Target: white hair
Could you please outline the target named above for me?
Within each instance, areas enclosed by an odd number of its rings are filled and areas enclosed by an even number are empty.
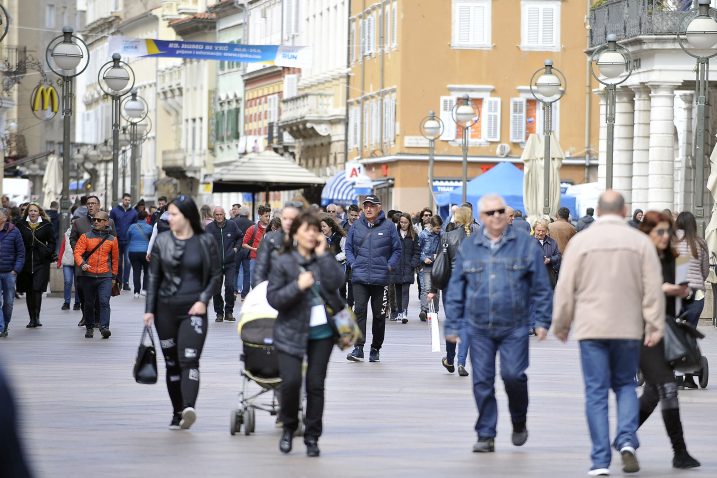
[[[499,201],[502,207],[507,207],[504,198],[498,194],[490,193],[492,194],[487,194],[482,196],[478,202],[478,206],[479,212],[482,212],[485,207],[486,203],[490,201]]]

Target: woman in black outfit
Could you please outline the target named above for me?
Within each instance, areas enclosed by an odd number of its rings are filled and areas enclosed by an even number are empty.
[[[173,409],[170,429],[188,429],[196,419],[195,405],[199,389],[199,362],[207,331],[207,304],[219,289],[221,278],[221,269],[216,241],[203,230],[196,205],[191,198],[180,194],[168,207],[170,230],[158,235],[152,249],[148,278],[146,309],[144,320],[146,325],[155,324],[166,364],[166,382]]]
[[[23,238],[26,252],[24,267],[17,279],[17,291],[26,293],[26,301],[30,320],[26,328],[41,327],[40,315],[43,293],[46,291],[50,274],[50,264],[56,260],[56,239],[50,219],[41,207],[35,203],[31,203],[25,210],[23,217],[18,221],[17,226]]]
[[[408,321],[409,289],[415,278],[415,271],[420,262],[420,254],[418,236],[413,227],[410,214],[406,213],[400,213],[397,228],[402,246],[401,258],[397,269],[395,270],[390,279],[395,285],[397,307],[396,308],[396,316],[389,319],[395,321],[400,321],[405,325]]]
[[[673,371],[664,359],[664,341],[660,341],[655,347],[642,346],[640,356],[640,368],[645,379],[644,391],[640,399],[639,424],[642,425],[660,402],[665,427],[674,451],[673,467],[681,469],[699,467],[700,463],[687,452],[680,416],[678,390]],[[648,235],[656,247],[662,265],[663,283],[662,289],[666,297],[666,320],[674,320],[676,311],[675,297],[687,297],[689,290],[688,285],[675,285],[675,261],[676,253],[670,244],[672,237],[672,219],[669,215],[655,211],[648,211],[644,215],[638,229]]]
[[[322,432],[322,419],[324,404],[324,385],[328,363],[334,343],[334,332],[328,322],[323,303],[327,301],[332,309],[338,310],[344,305],[336,290],[345,277],[343,271],[329,250],[325,236],[320,231],[320,220],[309,212],[300,214],[293,222],[282,253],[274,257],[268,281],[267,299],[270,305],[279,311],[274,330],[274,345],[278,353],[281,382],[280,398],[280,420],[283,424],[283,431],[279,445],[281,452],[288,453],[292,450],[292,438],[298,426],[298,414],[301,397],[302,363],[306,355],[308,366],[306,372],[306,394],[307,400],[305,442],[308,456],[319,456],[318,440]]]

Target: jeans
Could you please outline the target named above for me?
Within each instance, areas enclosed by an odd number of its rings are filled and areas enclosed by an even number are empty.
[[[704,307],[704,299],[697,300],[691,299],[683,299],[682,303],[683,307],[686,311],[686,319],[689,324],[695,327],[698,325],[699,319]]]
[[[102,277],[80,276],[78,281],[83,291],[83,298],[82,307],[87,329],[90,330],[96,321],[95,312],[97,302],[99,302],[100,328],[109,328],[110,322],[110,301],[112,289],[112,277]]]
[[[457,343],[446,341],[446,357],[448,364],[454,364],[456,353],[457,348],[458,361],[458,365],[465,366],[467,359],[469,348],[469,335],[467,332],[468,328],[464,326],[459,330],[459,343]],[[444,308],[444,312],[446,310],[445,305],[446,295],[447,289],[443,289],[442,299]]]
[[[611,388],[616,395],[617,407],[617,429],[614,443],[618,450],[627,445],[637,449],[639,444],[636,432],[639,421],[639,404],[636,392],[636,383],[635,378],[638,368],[640,353],[640,340],[581,340],[580,345],[581,359],[584,381],[586,402],[585,409],[592,442],[591,460],[593,469],[610,467],[611,457],[608,412],[608,393]]]
[[[363,338],[356,342],[356,346],[363,348],[366,340],[366,330],[368,307],[369,299],[371,302],[372,314],[373,318],[372,325],[372,336],[371,348],[379,351],[384,341],[385,331],[386,316],[388,305],[388,286],[384,285],[373,285],[353,283],[354,299],[354,310]]]
[[[424,266],[421,271],[419,275],[421,276],[421,290],[420,295],[421,311],[428,312],[429,308],[429,302],[427,296],[431,289],[432,285],[431,275],[432,267]],[[434,308],[435,312],[439,312],[439,301],[440,291],[438,291],[433,301]]]
[[[223,270],[224,289],[225,295],[223,301],[221,291],[221,284],[218,289],[218,293],[213,296],[213,301],[215,313],[218,315],[224,315],[226,310],[226,314],[233,313],[235,301],[235,289],[236,285],[234,281],[236,277],[236,267],[234,262],[223,265]]]
[[[16,287],[16,280],[17,276],[12,272],[1,272],[0,277],[0,330],[5,330],[11,321],[15,297]]]
[[[121,280],[122,284],[128,284],[131,266],[127,249],[128,247],[128,242],[124,242],[120,241],[118,244],[119,248],[118,267],[118,280],[122,279]]]
[[[526,370],[529,364],[529,342],[528,327],[494,327],[492,328],[471,328],[469,341],[473,378],[473,391],[478,413],[475,429],[480,439],[495,437],[498,415],[494,384],[496,372],[495,362],[496,354],[500,353],[500,372],[508,399],[508,406],[513,424],[521,426],[526,422],[528,403],[528,391]]]
[[[75,266],[63,266],[64,290],[64,301],[67,305],[70,303],[72,296],[72,288],[75,276]],[[80,303],[79,292],[79,288],[76,284],[75,291],[75,304]]]
[[[146,259],[146,252],[131,252],[128,253],[133,275],[133,279],[134,293],[138,294],[142,290],[146,290],[148,270],[148,263]]]
[[[396,312],[408,311],[407,310],[409,303],[410,282],[403,284],[395,284],[396,306]]]
[[[250,290],[251,281],[250,283],[251,275],[250,268],[251,268],[249,256],[236,262],[237,272],[236,285],[237,289],[241,294],[242,298],[246,297]]]
[[[307,404],[306,413],[306,427],[305,436],[317,438],[322,435],[322,420],[324,405],[324,386],[329,360],[334,342],[333,338],[316,340],[309,340],[307,348],[306,391]],[[303,358],[281,352],[278,352],[279,369],[281,378],[280,399],[280,416],[285,429],[295,431],[298,426],[298,413],[301,400],[301,387]]]

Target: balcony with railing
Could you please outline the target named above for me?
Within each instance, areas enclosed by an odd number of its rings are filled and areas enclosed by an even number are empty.
[[[657,35],[674,36],[683,26],[683,22],[693,5],[692,0],[608,0],[600,3],[590,11],[589,21],[590,27],[590,46],[595,47],[607,42],[607,35],[616,34],[618,41],[647,35]]]
[[[176,149],[172,150],[162,150],[162,167],[168,174],[171,172],[183,172],[186,168],[187,164],[185,151],[182,149]]]
[[[334,100],[332,94],[322,93],[308,93],[288,98],[283,100],[280,121],[281,127],[296,139],[320,136],[325,136],[330,133],[330,123],[343,120],[345,110],[334,108]]]

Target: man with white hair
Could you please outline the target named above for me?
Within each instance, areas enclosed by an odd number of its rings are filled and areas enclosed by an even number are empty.
[[[526,443],[528,436],[526,425],[528,402],[527,376],[525,372],[529,361],[529,330],[531,322],[536,323],[536,334],[540,340],[544,339],[551,324],[552,312],[552,291],[544,262],[543,253],[535,240],[527,234],[519,233],[508,227],[507,207],[502,196],[491,194],[482,196],[478,204],[481,227],[461,244],[454,263],[445,303],[445,335],[447,341],[456,342],[461,332],[467,332],[473,375],[473,391],[479,415],[475,427],[478,439],[473,448],[473,452],[493,452],[498,415],[494,388],[496,355],[500,352],[500,373],[504,383],[513,427],[512,444],[519,447]]]
[[[235,302],[236,272],[235,256],[241,245],[242,235],[235,221],[227,221],[225,211],[222,207],[215,207],[213,211],[213,221],[206,226],[206,232],[211,234],[215,239],[219,248],[225,287],[224,299],[222,300],[221,287],[213,297],[213,302],[216,315],[215,322],[234,321],[233,311]]]

